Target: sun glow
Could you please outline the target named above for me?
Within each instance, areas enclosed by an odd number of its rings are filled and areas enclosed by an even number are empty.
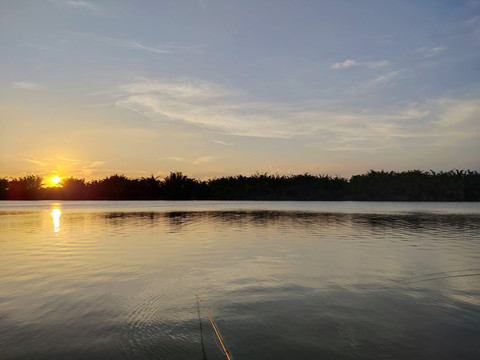
[[[47,177],[45,181],[45,186],[48,187],[60,187],[61,185],[62,179],[60,176],[56,175],[51,175]]]

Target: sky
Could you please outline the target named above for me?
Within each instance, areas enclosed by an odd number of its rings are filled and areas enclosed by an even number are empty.
[[[412,169],[443,171],[454,169],[480,170],[480,1],[442,0],[162,0],[151,1],[101,0],[1,0],[0,5],[0,177],[14,177],[29,174],[71,176],[93,180],[117,173],[131,177],[164,176],[175,170],[200,179],[242,174],[266,173],[283,175],[304,173],[349,176],[373,170],[400,171]]]

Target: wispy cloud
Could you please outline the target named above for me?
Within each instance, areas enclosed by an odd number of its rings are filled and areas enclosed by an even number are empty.
[[[45,44],[32,43],[28,43],[20,44],[20,46],[22,46],[40,51],[45,52],[59,52],[65,50],[65,45],[68,45],[70,41],[68,40],[63,39],[59,39],[47,45]]]
[[[223,141],[217,140],[212,140],[212,142],[226,146],[230,146],[234,144],[231,143],[228,143]]]
[[[210,162],[215,159],[213,156],[206,156],[198,158],[192,162],[194,165],[198,165],[203,164],[209,162]]]
[[[182,157],[166,157],[158,159],[161,160],[165,160],[172,161],[185,162],[186,160]]]
[[[476,125],[476,132],[480,134],[480,125],[478,122],[478,117],[480,114],[480,100],[461,101],[445,98],[447,99],[439,99],[435,101],[437,105],[445,109],[438,118],[437,123],[442,128],[446,128],[458,126],[460,123],[464,126],[469,122]],[[469,132],[473,130],[472,128],[466,126],[465,131]]]
[[[103,11],[101,7],[94,3],[81,0],[48,0],[49,3],[59,6],[67,6],[76,9],[86,10],[93,14],[99,15],[103,15]]]
[[[92,161],[88,160],[76,159],[64,157],[58,157],[54,159],[49,160],[52,161],[60,162],[65,165],[63,166],[74,167],[78,167],[84,170],[91,170],[91,169],[99,167],[105,164],[107,162],[100,160],[96,160]]]
[[[45,167],[47,164],[47,163],[36,158],[28,157],[23,158],[24,161],[37,165],[41,167]]]
[[[171,82],[141,79],[136,82],[120,86],[119,99],[116,103],[118,107],[128,109],[149,117],[161,120],[180,121],[198,126],[212,128],[228,134],[256,136],[289,137],[284,129],[271,127],[275,121],[265,111],[264,104],[252,102],[243,102],[241,92],[230,91],[210,82],[198,80],[183,80]],[[264,133],[262,129],[266,130],[265,126],[269,129]]]
[[[13,88],[17,89],[28,90],[33,91],[41,89],[41,87],[38,83],[20,81],[18,82],[13,82],[12,84]]]
[[[313,112],[307,109],[299,110],[297,104],[291,107],[283,105],[250,101],[245,101],[239,92],[231,92],[214,84],[200,80],[165,82],[146,79],[139,79],[137,82],[121,86],[120,90],[124,94],[119,94],[120,98],[117,102],[117,106],[136,112],[148,117],[165,121],[179,121],[193,125],[212,129],[225,134],[234,135],[279,138],[289,138],[302,135],[306,135],[324,128],[322,118],[329,115],[325,113]]]
[[[342,62],[336,62],[329,68],[337,70],[340,69],[345,69],[353,67],[365,67],[373,69],[373,68],[377,68],[384,67],[389,65],[389,62],[385,60],[381,61],[374,62],[370,61],[364,62],[359,62],[355,60],[351,59],[348,59]]]
[[[157,54],[167,54],[181,52],[196,52],[200,51],[203,46],[201,45],[186,45],[175,43],[169,43],[157,45],[151,45],[143,44],[137,41],[129,39],[120,39],[109,37],[97,35],[89,33],[83,33],[75,32],[71,34],[94,41],[103,43],[112,46],[120,47],[130,49],[141,50],[152,53]]]
[[[174,156],[172,157],[168,157],[160,158],[159,160],[173,161],[191,164],[195,165],[199,165],[210,162],[215,159],[213,156],[205,156],[194,159],[187,159],[183,157],[178,157]]]
[[[405,70],[398,70],[376,76],[370,80],[364,81],[352,87],[345,92],[348,94],[357,94],[370,91],[375,90],[382,87],[388,86],[392,86],[394,84],[394,80]]]
[[[78,163],[82,161],[80,160],[70,158],[62,157],[58,157],[58,159],[64,161],[72,163]]]
[[[353,67],[359,65],[357,61],[349,59],[346,60],[342,62],[340,62],[335,63],[330,67],[333,69],[340,69]]]
[[[233,92],[223,88],[215,83],[197,79],[180,79],[173,81],[164,81],[145,78],[138,78],[135,82],[118,86],[120,91],[119,95],[136,95],[155,94],[161,97],[167,97],[173,99],[185,99],[191,102],[200,102],[204,100],[218,99],[233,95]]]
[[[402,71],[393,71],[388,73],[380,75],[371,80],[366,82],[363,86],[368,88],[382,83],[385,83],[393,79],[398,76],[401,72]]]
[[[69,158],[60,156],[53,158],[48,158],[40,159],[34,156],[28,155],[24,155],[20,159],[31,164],[37,165],[37,171],[52,171],[52,169],[56,169],[55,171],[61,174],[71,174],[75,176],[83,176],[87,177],[105,171],[102,167],[107,162],[100,160],[86,160]]]
[[[88,165],[90,168],[95,167],[101,166],[105,164],[105,161],[94,161],[92,162]]]
[[[457,132],[459,124],[464,124],[460,111],[455,111],[455,119],[459,119],[454,126],[446,128],[441,120],[453,105],[452,101],[442,103],[431,101],[421,104],[404,105],[397,107],[370,109],[339,109],[326,110],[325,107],[314,103],[283,103],[249,101],[247,95],[238,91],[230,91],[215,84],[199,80],[190,80],[162,81],[150,79],[137,79],[137,81],[122,86],[118,89],[116,105],[157,121],[179,122],[222,134],[242,136],[291,139],[295,138],[318,142],[323,149],[361,149],[373,151],[395,147],[408,147],[414,144],[424,144],[448,133],[458,139]],[[387,83],[398,75],[398,71],[385,74],[364,83],[365,87]],[[210,157],[202,157],[189,163],[206,161]],[[216,143],[223,144],[218,139]]]
[[[383,61],[373,62],[365,62],[360,64],[363,65],[373,69],[374,68],[378,68],[388,66],[390,63],[388,61],[384,60]]]
[[[478,144],[480,141],[480,124],[478,120],[480,116],[480,100],[459,100],[447,98],[443,98],[432,101],[432,104],[438,109],[432,125],[432,132],[435,136],[435,140],[434,145],[443,146],[448,146],[456,144],[461,144],[469,140],[473,140]]]
[[[87,10],[94,11],[98,11],[101,9],[96,5],[92,5],[94,4],[84,1],[70,0],[66,2],[73,7],[82,8],[89,9]]]
[[[106,164],[106,161],[96,160],[98,161],[81,161],[70,167],[71,171],[68,171],[68,167],[65,167],[67,173],[69,172],[78,174],[81,176],[89,177],[107,171],[111,171],[102,167]],[[113,171],[116,172],[118,171]]]
[[[445,46],[440,46],[436,47],[422,47],[414,51],[421,54],[425,57],[427,58],[436,56],[444,52],[449,49]]]
[[[38,44],[32,44],[28,43],[30,44],[24,44],[24,46],[35,49],[41,51],[45,51],[58,50],[58,47],[54,46],[49,46]]]
[[[463,21],[462,25],[465,27],[473,27],[480,23],[480,16],[476,16],[471,18],[470,18],[467,20]]]
[[[146,46],[134,41],[123,44],[127,47],[134,49],[138,49],[159,54],[163,54],[170,53],[172,52],[172,48],[162,47]]]

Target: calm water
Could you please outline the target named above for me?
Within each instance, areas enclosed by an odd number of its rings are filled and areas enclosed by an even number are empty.
[[[224,359],[205,313],[197,305],[195,294],[199,294],[218,326],[234,359],[480,359],[480,204],[464,203],[232,202],[0,202],[0,359]],[[52,209],[61,210],[60,217],[54,220]]]

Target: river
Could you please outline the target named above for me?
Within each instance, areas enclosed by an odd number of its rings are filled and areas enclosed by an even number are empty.
[[[197,293],[219,329],[232,358],[237,359],[480,359],[480,203],[305,202],[191,201],[73,201],[69,202],[35,201],[12,202],[2,201],[0,208],[0,359],[225,359],[204,309],[196,301]]]

